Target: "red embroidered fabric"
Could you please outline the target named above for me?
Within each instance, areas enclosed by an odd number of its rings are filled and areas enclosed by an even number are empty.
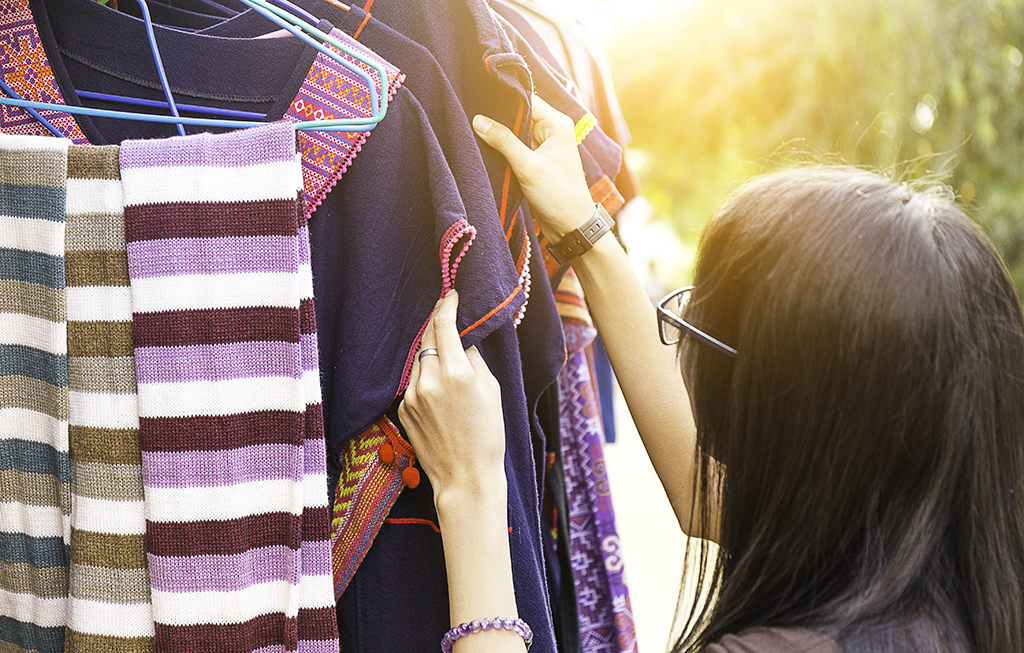
[[[13,0],[0,4],[0,74],[7,85],[24,99],[55,104],[66,104],[51,68],[35,25],[28,0]],[[47,129],[26,111],[19,107],[0,105],[0,131],[7,134],[52,136]],[[71,114],[49,110],[39,110],[40,114],[77,145],[89,144]]]

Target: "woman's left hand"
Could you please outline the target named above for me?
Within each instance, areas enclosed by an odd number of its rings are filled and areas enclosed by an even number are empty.
[[[421,350],[436,349],[436,355],[417,356],[412,367],[410,383],[399,409],[398,414],[422,467],[433,486],[435,503],[440,508],[446,494],[457,500],[472,497],[489,492],[505,492],[504,454],[505,446],[500,386],[475,347],[464,350],[456,325],[458,294],[451,290],[438,304],[424,332]]]

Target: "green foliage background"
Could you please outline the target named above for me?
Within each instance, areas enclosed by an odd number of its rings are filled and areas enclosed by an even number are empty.
[[[1024,288],[1024,95],[1022,91],[1024,0],[698,0],[650,21],[616,25],[616,44],[609,54],[623,111],[645,164],[640,171],[646,194],[661,215],[669,219],[686,240],[695,241],[702,226],[733,187],[752,174],[808,158],[871,166],[901,179],[928,177],[948,184],[997,245],[1020,288]]]

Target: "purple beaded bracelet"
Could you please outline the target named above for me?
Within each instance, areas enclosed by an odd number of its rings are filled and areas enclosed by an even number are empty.
[[[441,641],[441,647],[442,653],[451,653],[455,641],[467,635],[493,629],[505,629],[515,632],[521,636],[525,643],[528,651],[533,639],[533,633],[529,626],[521,619],[515,617],[499,618],[492,619],[486,618],[482,620],[463,623],[449,630]]]

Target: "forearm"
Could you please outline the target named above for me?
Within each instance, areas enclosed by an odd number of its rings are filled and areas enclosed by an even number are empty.
[[[606,347],[634,421],[684,532],[696,536],[689,523],[694,503],[693,486],[696,439],[690,404],[673,348],[664,346],[659,339],[656,314],[623,250],[611,236],[603,236],[593,248],[572,261],[583,288],[586,299]],[[482,116],[474,117],[474,129],[485,142],[503,154],[513,168],[544,238],[555,244],[594,215],[594,207],[576,145],[573,119],[561,114],[534,95],[532,116],[535,147],[532,151],[504,126]]]
[[[518,616],[513,584],[507,516],[507,492],[503,479],[492,487],[475,491],[450,492],[438,498],[437,505],[448,579],[451,626],[489,618]],[[457,640],[453,649],[454,653],[521,653],[526,649],[522,638],[511,630],[495,629],[472,634]]]
[[[696,442],[691,406],[676,355],[676,348],[664,345],[660,340],[655,310],[625,253],[614,237],[605,236],[596,243],[593,249],[573,261],[573,267],[583,287],[587,303],[605,346],[630,413],[683,531],[692,536],[708,536],[694,531],[690,523],[693,495],[694,457]]]

